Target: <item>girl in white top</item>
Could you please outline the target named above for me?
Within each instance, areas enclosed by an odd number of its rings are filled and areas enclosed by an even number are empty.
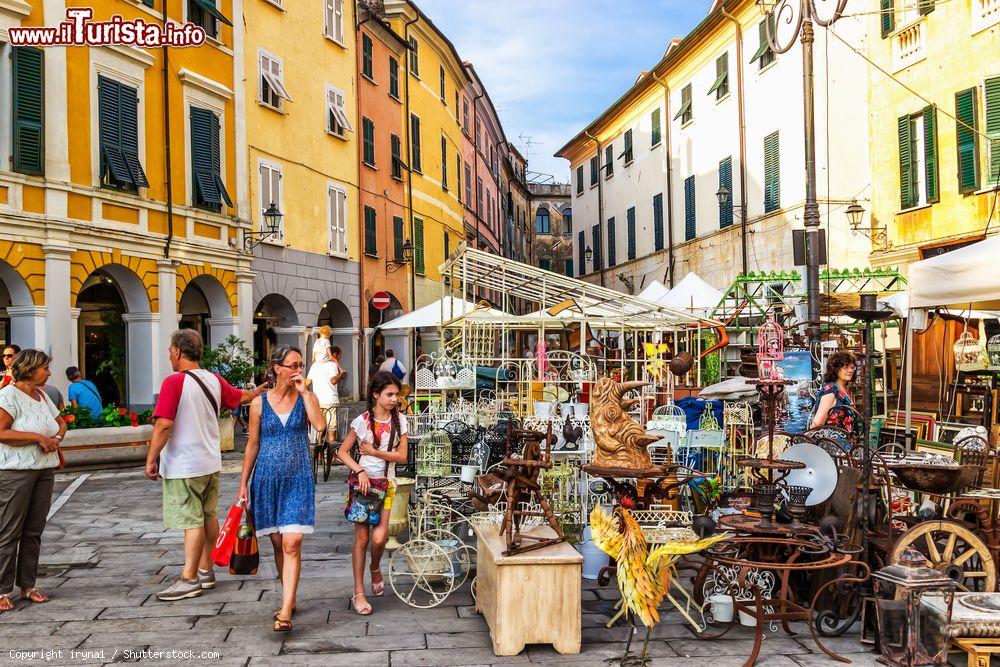
[[[372,595],[380,596],[384,595],[384,580],[380,571],[380,561],[386,547],[390,511],[395,494],[395,464],[407,462],[407,420],[398,411],[397,406],[401,384],[392,373],[379,371],[372,376],[367,391],[368,411],[353,421],[349,432],[338,450],[338,458],[351,469],[363,494],[369,491],[372,480],[388,478],[388,489],[378,525],[373,527],[366,523],[355,523],[355,540],[352,558],[354,581],[354,594],[351,599],[351,606],[358,615],[369,615],[373,610],[364,593],[364,570],[369,542],[371,546]],[[360,454],[356,462],[351,453],[356,443]]]

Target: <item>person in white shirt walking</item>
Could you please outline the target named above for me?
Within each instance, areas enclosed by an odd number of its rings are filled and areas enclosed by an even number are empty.
[[[307,376],[307,382],[319,401],[320,407],[326,418],[327,425],[325,439],[328,442],[335,440],[337,431],[336,412],[336,407],[339,403],[338,388],[337,386],[346,375],[340,364],[342,350],[338,346],[331,346],[329,360],[324,362],[317,362],[312,365]],[[314,441],[318,439],[318,434],[312,433]]]
[[[172,334],[168,354],[174,373],[163,380],[154,412],[154,429],[148,449],[145,473],[150,480],[162,478],[164,527],[184,530],[184,568],[179,578],[156,596],[162,601],[171,601],[198,596],[215,586],[215,578],[210,555],[219,531],[217,516],[218,489],[221,466],[219,411],[221,407],[232,410],[260,395],[266,386],[264,384],[251,391],[236,389],[220,376],[199,367],[204,345],[199,333],[190,329],[181,329]]]

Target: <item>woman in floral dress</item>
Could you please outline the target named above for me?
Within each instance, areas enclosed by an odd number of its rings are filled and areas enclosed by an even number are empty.
[[[854,356],[847,352],[837,352],[828,358],[823,379],[824,383],[817,395],[813,415],[810,421],[810,429],[833,426],[847,431],[852,434],[861,427],[859,416],[847,387],[854,377],[856,370]]]
[[[308,426],[320,431],[326,425],[317,397],[308,390],[302,373],[304,366],[300,351],[294,347],[283,345],[277,347],[271,355],[268,372],[271,388],[252,402],[250,410],[249,436],[244,459],[239,498],[249,500],[257,536],[269,536],[272,543],[276,565],[282,585],[282,608],[274,613],[274,629],[277,633],[292,630],[291,617],[295,609],[296,593],[301,567],[301,546],[304,535],[313,532],[314,518],[314,484],[309,453]]]

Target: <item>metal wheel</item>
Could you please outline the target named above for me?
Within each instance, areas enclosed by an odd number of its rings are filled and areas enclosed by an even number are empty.
[[[455,588],[456,578],[453,560],[443,547],[433,542],[422,539],[411,539],[394,552],[389,563],[388,579],[391,587],[399,599],[410,606],[418,608],[430,608],[436,606],[445,600]]]
[[[475,548],[463,542],[460,537],[449,531],[440,529],[433,529],[423,532],[421,538],[441,546],[451,557],[455,579],[454,589],[460,588],[465,582],[474,566],[474,556],[476,552]]]
[[[955,580],[960,591],[992,592],[996,590],[996,566],[987,545],[969,529],[953,521],[933,520],[918,524],[901,535],[896,542],[888,559],[889,563],[895,563],[905,548],[912,546],[927,558],[931,567]]]

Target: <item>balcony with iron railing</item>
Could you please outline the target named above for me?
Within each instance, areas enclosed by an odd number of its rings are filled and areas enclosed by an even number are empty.
[[[927,21],[924,15],[916,20],[900,28],[891,35],[893,73],[897,72],[925,59],[926,57]]]

